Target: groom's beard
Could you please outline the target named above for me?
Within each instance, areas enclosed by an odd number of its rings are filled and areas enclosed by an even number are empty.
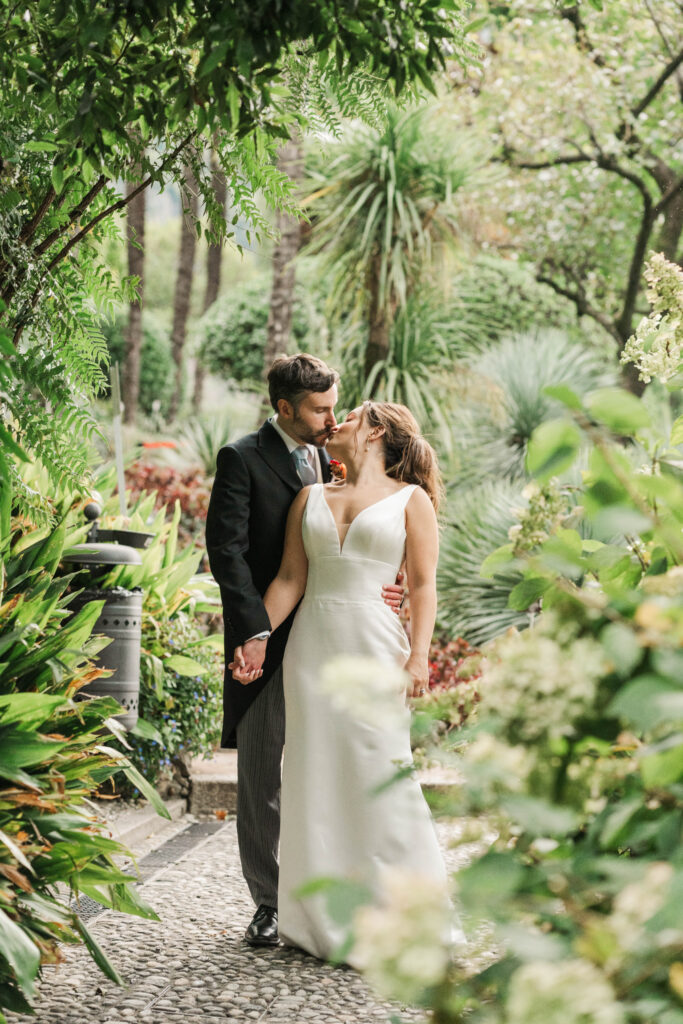
[[[320,448],[325,446],[331,435],[333,428],[326,428],[322,431],[314,432],[302,417],[295,416],[292,423],[293,433],[295,432],[301,443],[310,444]]]

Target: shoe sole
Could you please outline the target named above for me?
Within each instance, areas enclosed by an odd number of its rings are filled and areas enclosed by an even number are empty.
[[[253,939],[245,936],[244,940],[249,946],[254,947],[274,948],[280,945],[280,941],[279,938],[274,940],[263,940]]]

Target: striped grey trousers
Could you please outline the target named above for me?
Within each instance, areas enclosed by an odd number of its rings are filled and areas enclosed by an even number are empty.
[[[242,871],[256,906],[263,904],[276,908],[278,888],[278,855],[280,824],[281,763],[284,743],[285,715],[281,666],[248,709],[238,724],[236,729],[238,755],[237,832]]]

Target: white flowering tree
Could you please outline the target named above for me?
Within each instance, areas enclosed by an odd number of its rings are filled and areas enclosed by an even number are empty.
[[[679,259],[683,226],[683,154],[679,148],[683,70],[683,19],[679,0],[608,0],[592,3],[563,0],[479,0],[482,41],[488,44],[483,67],[453,73],[456,105],[466,123],[481,118],[496,148],[502,175],[495,189],[482,196],[482,208],[496,228],[488,226],[487,244],[516,250],[535,264],[538,278],[574,303],[578,314],[598,322],[622,350],[633,331],[647,251],[654,246],[671,260]],[[638,393],[643,385],[632,372],[629,385]]]

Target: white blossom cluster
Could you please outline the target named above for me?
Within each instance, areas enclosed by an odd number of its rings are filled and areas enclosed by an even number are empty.
[[[526,964],[517,970],[511,980],[506,1009],[505,1024],[623,1024],[624,1014],[608,981],[596,966],[584,960],[573,959],[559,962],[535,962]]]
[[[648,865],[643,878],[626,886],[616,895],[612,913],[608,919],[610,930],[616,939],[621,951],[628,952],[635,949],[641,943],[644,924],[661,909],[667,898],[674,872],[671,864],[664,862],[656,862]],[[680,929],[668,937],[672,940],[680,942],[683,937],[683,922]],[[658,937],[666,939],[668,933],[664,932]]]
[[[469,764],[478,768],[477,781],[486,783],[492,790],[511,792],[524,792],[526,788],[526,781],[536,765],[536,759],[532,752],[522,746],[509,746],[490,733],[481,732],[463,748],[462,757],[465,769]],[[480,771],[483,767],[486,776],[481,778]]]
[[[664,383],[679,372],[683,358],[683,271],[676,265],[670,262],[660,253],[652,253],[647,263],[645,275],[648,284],[647,297],[652,307],[651,313],[640,321],[635,334],[627,342],[621,357],[621,363],[633,363],[638,369],[640,379],[648,384],[654,376]]]
[[[488,710],[504,721],[507,735],[515,741],[532,742],[545,737],[552,739],[572,734],[575,721],[593,705],[599,680],[609,668],[601,644],[590,637],[578,637],[576,623],[561,623],[551,612],[542,616],[539,625],[520,634],[509,633],[495,643],[480,680],[481,708]]]
[[[387,996],[410,1002],[419,1002],[427,989],[443,981],[449,964],[451,944],[452,912],[445,886],[440,885],[432,878],[395,868],[386,870],[384,878],[384,900],[382,906],[363,906],[355,913],[354,930],[358,937],[353,952],[354,965],[361,969],[378,991]]]
[[[402,724],[408,714],[405,697],[409,677],[397,664],[393,669],[371,658],[351,655],[344,655],[329,661],[323,668],[321,675],[321,688],[323,692],[329,694],[338,708],[347,711],[354,717],[370,725],[382,725],[388,727]]]

